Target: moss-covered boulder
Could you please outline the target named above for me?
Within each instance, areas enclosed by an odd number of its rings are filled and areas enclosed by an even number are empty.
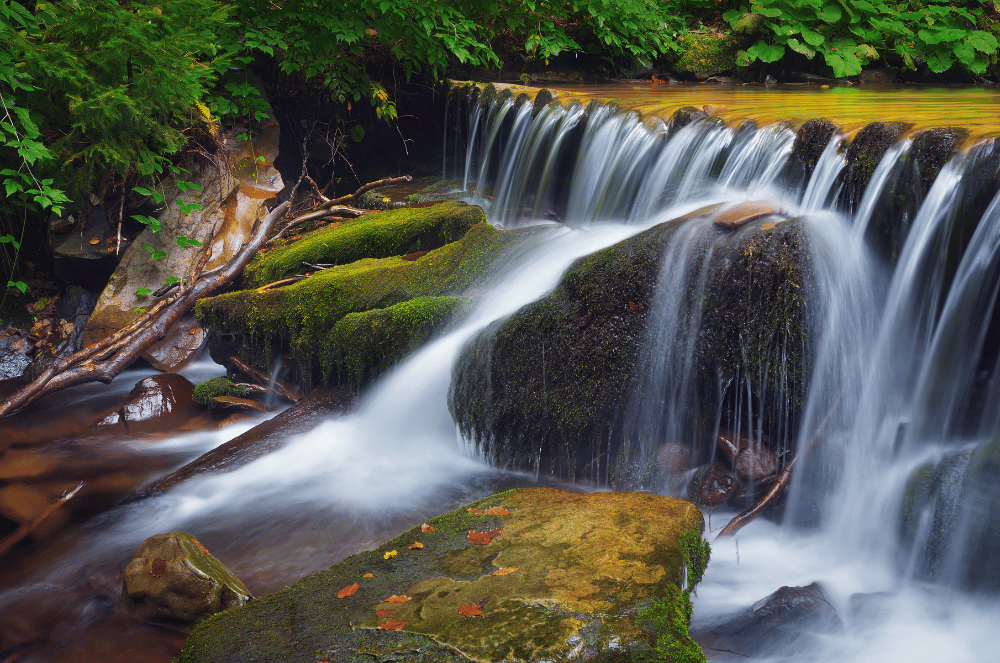
[[[662,356],[645,355],[652,316],[657,307],[657,280],[683,281],[687,288],[670,301],[675,310],[655,315],[692,320],[676,328],[694,337],[666,339],[675,345],[691,342],[690,370],[697,393],[691,399],[690,419],[703,423],[700,435],[671,441],[697,448],[693,456],[705,463],[713,449],[721,396],[734,385],[750,383],[756,411],[773,418],[774,426],[794,427],[808,375],[808,295],[811,285],[807,244],[801,224],[779,216],[760,217],[732,233],[712,225],[713,207],[653,228],[573,263],[554,292],[484,329],[467,344],[456,363],[449,400],[450,411],[466,437],[479,445],[497,465],[536,469],[564,478],[587,478],[608,482],[607,468],[614,464],[625,443],[627,413],[634,394],[649,391],[641,376],[655,373]],[[684,223],[701,224],[699,239],[683,250],[684,259],[661,268],[665,252]],[[676,276],[670,270],[706,262],[704,268],[697,267]],[[738,403],[731,414],[735,428]]]
[[[459,300],[447,299],[461,294],[484,277],[519,235],[479,222],[460,239],[410,261],[401,257],[369,258],[318,272],[310,277],[287,287],[238,291],[199,301],[195,311],[199,320],[214,331],[239,334],[244,359],[267,368],[274,352],[290,350],[305,367],[316,361],[324,378],[370,375],[417,346],[455,309]],[[311,377],[307,370],[302,380],[308,385]],[[357,335],[372,332],[373,336],[364,340]],[[396,305],[416,300],[405,307]],[[350,314],[367,314],[345,319]]]
[[[704,661],[704,655],[686,633],[692,607],[688,595],[707,564],[708,546],[701,538],[702,516],[689,502],[643,493],[575,494],[545,487],[504,492],[428,521],[372,551],[361,553],[279,592],[209,619],[193,631],[179,659],[184,663],[236,661],[474,661],[478,662],[565,661]]]
[[[235,383],[223,376],[211,378],[201,383],[194,387],[192,396],[195,403],[204,407],[208,407],[214,398],[223,396],[244,397],[248,396],[248,390],[246,386]]]
[[[706,78],[719,73],[736,70],[737,66],[736,60],[739,47],[735,42],[721,34],[705,34],[690,32],[679,39],[680,55],[672,64],[672,69],[679,73],[690,74],[697,78]]]
[[[248,287],[259,287],[302,272],[304,263],[344,265],[365,258],[378,258],[407,255],[419,251],[431,250],[461,238],[475,225],[486,220],[482,209],[459,202],[449,202],[427,207],[399,209],[368,215],[315,231],[292,243],[280,248],[259,254],[246,269],[243,283]]]
[[[123,573],[123,592],[119,607],[142,620],[186,628],[218,612],[243,605],[251,598],[250,592],[229,569],[213,556],[189,533],[176,532],[151,537],[144,541]]]

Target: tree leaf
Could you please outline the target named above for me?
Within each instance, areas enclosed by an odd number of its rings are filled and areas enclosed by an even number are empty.
[[[405,622],[399,621],[389,622],[381,624],[378,628],[381,630],[391,630],[396,631],[400,630],[405,626]]]
[[[339,590],[337,595],[338,599],[343,599],[354,595],[358,591],[359,587],[359,583],[354,583]]]
[[[411,600],[411,597],[404,595],[393,595],[383,600],[384,603],[398,604],[407,602]]]
[[[461,615],[465,617],[470,617],[481,616],[482,612],[479,606],[475,604],[464,604],[459,607],[458,612]]]

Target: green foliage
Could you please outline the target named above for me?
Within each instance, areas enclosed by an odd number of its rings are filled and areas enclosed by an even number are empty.
[[[954,3],[877,0],[756,0],[739,10],[730,10],[723,15],[735,32],[757,32],[760,39],[739,54],[739,63],[745,67],[758,60],[767,63],[783,58],[787,48],[810,58],[820,53],[836,78],[860,74],[863,65],[890,55],[897,58],[910,69],[925,63],[932,72],[941,73],[958,64],[976,74],[985,73],[988,66],[996,61],[996,53],[1000,44],[992,33],[977,27],[983,18],[983,9],[967,9]]]
[[[214,377],[198,385],[194,388],[192,397],[194,402],[204,407],[208,407],[214,397],[225,396],[245,397],[249,394],[246,387],[233,382],[225,377]]]

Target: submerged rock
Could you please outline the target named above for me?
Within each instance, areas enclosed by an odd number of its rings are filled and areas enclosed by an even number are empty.
[[[696,472],[692,484],[692,498],[708,506],[716,506],[725,502],[735,494],[740,485],[739,479],[731,472],[718,463],[712,463]]]
[[[765,217],[781,215],[785,212],[780,205],[772,201],[762,200],[758,201],[748,201],[735,204],[713,214],[712,219],[713,224],[726,230],[736,230],[751,222]]]
[[[142,620],[184,628],[189,627],[218,612],[246,604],[252,597],[243,583],[215,558],[190,534],[181,532],[152,536],[144,541],[123,573],[123,591],[119,607]]]
[[[601,660],[704,660],[703,654],[686,633],[691,608],[687,592],[681,588],[685,564],[693,584],[707,564],[707,544],[701,539],[702,515],[688,502],[642,493],[575,494],[545,487],[504,492],[427,521],[373,551],[361,553],[279,592],[213,618],[194,628],[180,657],[181,663],[257,660],[313,663],[317,660],[346,661],[361,657],[388,660],[507,662]]]
[[[737,474],[746,481],[757,481],[777,474],[779,467],[779,461],[776,455],[763,443],[736,437],[731,433],[723,431],[717,436],[717,446],[724,454]]]

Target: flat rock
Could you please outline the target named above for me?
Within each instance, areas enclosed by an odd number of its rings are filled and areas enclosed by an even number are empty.
[[[686,633],[687,594],[680,589],[687,545],[702,550],[702,514],[689,502],[643,493],[572,493],[550,488],[534,488],[504,492],[427,521],[376,549],[353,556],[286,589],[220,615],[194,629],[179,659],[184,662],[267,660],[313,663],[317,660],[346,661],[365,656],[377,660],[472,661],[485,662],[613,660],[663,660],[657,654],[670,650],[677,660],[699,660],[702,653]]]
[[[715,213],[711,218],[713,224],[726,230],[736,230],[751,222],[765,217],[783,214],[784,210],[777,202],[761,200],[759,201],[749,201],[738,203]]]
[[[255,411],[264,412],[268,410],[260,403],[253,400],[231,396],[215,396],[210,403],[210,409],[214,412],[225,413]]]

